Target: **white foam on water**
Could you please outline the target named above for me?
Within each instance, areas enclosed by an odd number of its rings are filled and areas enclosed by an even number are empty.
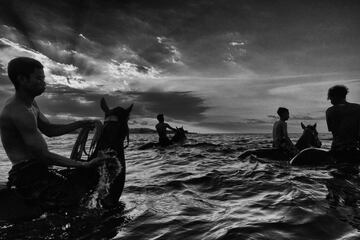
[[[100,175],[98,183],[96,187],[92,193],[89,197],[87,203],[85,204],[86,208],[91,209],[101,208],[102,207],[101,202],[101,200],[105,198],[109,193],[110,186],[111,184],[121,172],[122,171],[122,167],[119,161],[116,157],[114,157],[110,160],[105,163],[98,168],[99,175]]]

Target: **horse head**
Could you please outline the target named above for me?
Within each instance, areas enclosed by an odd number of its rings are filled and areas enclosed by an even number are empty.
[[[311,147],[317,147],[317,148],[321,147],[322,144],[318,137],[318,133],[316,129],[316,123],[313,125],[309,125],[305,126],[301,121],[301,126],[303,130],[303,133],[296,144],[296,147],[300,150]]]
[[[172,138],[172,142],[176,143],[178,142],[182,142],[186,140],[186,136],[185,132],[186,133],[184,129],[183,128],[183,127],[178,128],[177,126],[176,128],[175,134]]]
[[[124,149],[123,143],[126,137],[129,142],[129,134],[128,121],[133,104],[127,108],[117,107],[110,109],[104,98],[102,98],[100,104],[101,108],[103,111],[105,116],[104,119],[104,125],[100,140],[98,146],[97,150],[101,150],[110,149],[114,150],[118,153],[123,152],[123,147]]]

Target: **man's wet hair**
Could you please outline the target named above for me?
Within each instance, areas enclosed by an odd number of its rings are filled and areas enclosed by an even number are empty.
[[[35,69],[43,69],[43,65],[38,61],[32,58],[26,57],[18,57],[13,59],[8,63],[8,67],[7,69],[9,78],[14,85],[16,90],[18,86],[18,76],[22,75],[26,77],[28,77],[33,73]]]
[[[164,115],[162,114],[158,114],[157,117],[158,121],[164,121]]]
[[[277,111],[277,114],[280,116],[285,113],[288,113],[289,111],[287,108],[283,107],[279,107]]]
[[[331,99],[333,97],[343,99],[345,99],[349,91],[347,87],[343,85],[336,85],[330,88],[329,87],[328,94],[328,99]]]

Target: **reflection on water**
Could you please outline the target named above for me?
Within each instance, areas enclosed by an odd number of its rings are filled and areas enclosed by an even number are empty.
[[[334,169],[324,167],[315,169],[291,167],[286,163],[273,161],[261,160],[251,157],[244,160],[238,160],[238,155],[243,151],[250,148],[266,147],[271,145],[270,135],[195,135],[189,135],[189,140],[184,147],[173,147],[169,149],[155,149],[140,151],[136,147],[155,139],[155,135],[132,135],[132,142],[126,150],[127,168],[127,181],[121,200],[123,206],[108,212],[100,209],[85,209],[74,212],[48,214],[30,222],[14,224],[4,223],[0,224],[0,236],[4,239],[44,238],[49,239],[161,239],[327,239],[359,239],[360,219],[357,200],[360,199],[360,180],[355,176],[345,178],[334,173]],[[75,136],[50,140],[50,147],[60,153],[69,155]],[[5,181],[10,166],[5,160],[4,152],[0,152],[0,178]],[[330,142],[325,141],[325,148]]]

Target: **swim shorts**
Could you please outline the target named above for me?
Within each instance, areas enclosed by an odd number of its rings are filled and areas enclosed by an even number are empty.
[[[18,194],[26,200],[40,205],[46,209],[70,206],[78,203],[79,199],[74,188],[67,179],[67,178],[60,174],[56,170],[50,169],[49,170],[47,165],[37,160],[31,160],[17,164],[9,171],[8,186],[15,189]]]

